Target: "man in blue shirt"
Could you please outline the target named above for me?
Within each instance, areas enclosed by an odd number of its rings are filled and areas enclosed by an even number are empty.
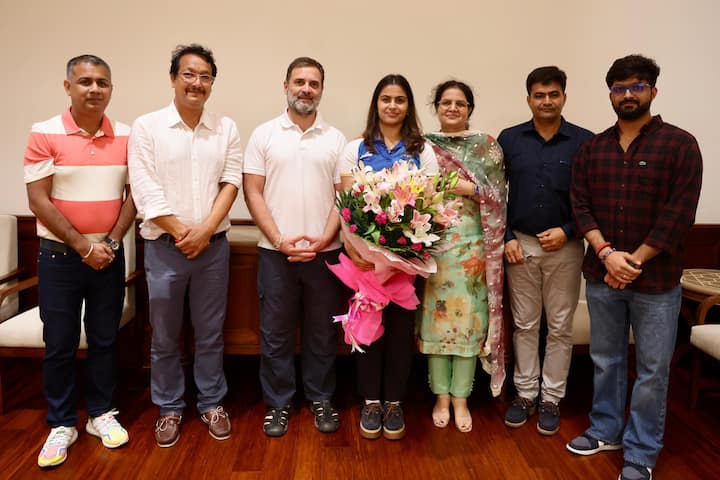
[[[573,224],[569,195],[572,159],[581,144],[592,136],[592,132],[567,122],[561,115],[566,99],[566,74],[555,66],[538,67],[529,74],[526,81],[527,101],[533,116],[532,120],[501,131],[498,140],[504,151],[509,188],[507,229],[505,239],[506,276],[508,280],[510,304],[514,320],[513,340],[515,355],[514,383],[518,394],[506,414],[504,423],[511,427],[521,427],[539,406],[537,429],[542,435],[554,435],[559,429],[559,402],[565,395],[566,381],[572,355],[572,319],[578,302],[583,251],[582,239],[578,238]],[[546,346],[540,379],[539,334],[543,306],[546,314],[547,326]]]

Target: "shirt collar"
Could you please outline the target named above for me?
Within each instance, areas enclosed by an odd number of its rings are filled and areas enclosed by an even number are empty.
[[[168,118],[167,127],[174,127],[180,123],[184,124],[184,123],[173,100],[167,109]],[[217,126],[216,119],[204,108],[198,125],[199,126],[201,125],[210,130],[215,130]]]
[[[71,113],[71,108],[68,108],[62,115],[62,122],[67,136],[68,135],[80,134],[83,135],[90,135],[86,131],[77,125]],[[96,137],[103,136],[114,137],[114,133],[111,122],[107,116],[103,115],[101,126],[95,134]]]
[[[282,128],[286,129],[295,128],[299,128],[290,118],[286,108],[281,117],[280,122]],[[304,132],[309,132],[315,129],[323,130],[325,124],[320,112],[316,110],[316,115],[315,120],[311,126]]]
[[[642,127],[639,134],[642,134],[654,132],[660,129],[664,123],[660,115],[651,116],[651,120]],[[619,131],[618,124],[617,122],[613,125],[612,129],[615,135],[619,138]]]
[[[570,137],[572,132],[571,131],[567,121],[561,115],[561,122],[560,126],[558,130],[554,136],[561,135],[565,137]],[[523,133],[533,132],[537,134],[534,123],[533,119],[531,119],[522,125],[522,129]]]

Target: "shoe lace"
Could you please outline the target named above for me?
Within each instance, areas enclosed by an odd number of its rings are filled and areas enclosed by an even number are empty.
[[[113,409],[99,416],[92,419],[92,423],[95,428],[102,434],[110,432],[114,430],[123,428],[115,418],[119,413],[118,409]]]
[[[46,447],[61,446],[67,445],[69,443],[72,436],[72,429],[69,427],[60,426],[52,429],[50,435],[47,440],[45,444]]]
[[[399,417],[403,415],[403,411],[401,405],[397,403],[386,402],[385,407],[385,418],[395,417]]]
[[[382,408],[380,402],[372,402],[374,403],[365,404],[363,408],[364,412],[363,412],[366,416],[371,417],[376,416],[380,416],[382,412]]]
[[[167,429],[171,424],[176,424],[180,423],[182,417],[174,415],[167,415],[159,418],[156,424],[156,431],[163,431]]]
[[[207,418],[208,417],[211,424],[214,424],[219,422],[221,418],[226,418],[228,414],[224,410],[222,406],[215,407],[217,408],[212,409],[205,414]]]
[[[529,408],[533,406],[534,405],[534,401],[520,396],[518,396],[513,400],[512,404],[523,408]]]
[[[555,416],[559,415],[559,406],[551,402],[541,402],[539,406],[539,409],[541,413],[550,413]]]

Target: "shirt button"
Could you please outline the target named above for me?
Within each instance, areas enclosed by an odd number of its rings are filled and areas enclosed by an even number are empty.
[[[90,151],[91,156],[92,155],[95,155],[95,151]]]
[[[621,188],[625,188],[625,184],[621,184]]]

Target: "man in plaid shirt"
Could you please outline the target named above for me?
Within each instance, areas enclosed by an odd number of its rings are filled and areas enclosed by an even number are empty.
[[[611,103],[618,117],[617,123],[582,146],[574,159],[571,200],[577,227],[589,244],[583,264],[591,322],[590,352],[595,366],[594,391],[589,430],[567,444],[568,450],[579,455],[591,455],[601,451],[623,449],[625,462],[619,479],[650,479],[661,447],[664,430],[669,370],[675,343],[681,299],[682,252],[684,241],[693,224],[701,187],[702,159],[697,142],[691,134],[651,115],[650,106],[657,93],[656,82],[660,69],[653,60],[639,55],[629,55],[614,62],[606,76]],[[635,337],[637,379],[633,387],[628,421],[624,420],[627,386],[627,350],[630,325]]]

